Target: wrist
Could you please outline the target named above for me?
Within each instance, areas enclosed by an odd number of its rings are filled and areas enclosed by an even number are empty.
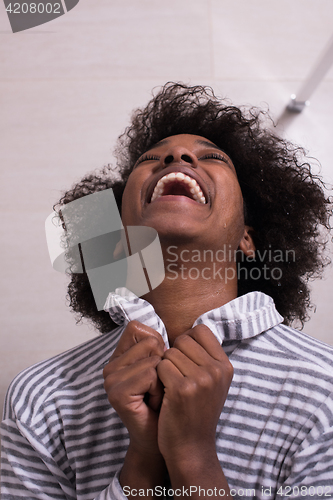
[[[119,481],[122,487],[126,486],[132,489],[144,489],[153,488],[159,485],[163,485],[166,473],[166,466],[163,458],[160,453],[149,453],[145,451],[141,452],[130,445],[126,454],[125,460],[119,477]]]
[[[172,447],[170,441],[167,446],[161,447],[162,453],[166,464],[176,464],[180,467],[187,464],[190,458],[190,460],[201,462],[205,460],[211,460],[217,457],[216,451],[215,434],[213,439],[207,438],[203,440],[194,439],[183,441],[179,440],[177,444]]]
[[[164,457],[166,467],[171,475],[173,471],[179,473],[186,473],[190,470],[194,478],[197,472],[201,471],[210,465],[215,464],[215,466],[220,467],[214,442],[214,445],[209,447],[205,447],[193,445],[181,447],[171,454],[171,453]]]
[[[210,491],[220,492],[217,494],[224,498],[231,498],[229,486],[218,459],[216,451],[214,446],[214,450],[202,450],[187,449],[188,454],[185,458],[185,453],[178,456],[173,460],[166,461],[166,464],[173,489],[185,487],[185,489],[191,488],[195,488],[191,496],[193,500],[200,500],[209,499],[211,495],[208,492],[206,497],[205,492]]]

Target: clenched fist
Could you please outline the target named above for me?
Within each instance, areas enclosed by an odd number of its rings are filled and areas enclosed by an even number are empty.
[[[103,372],[105,381],[104,386],[110,402],[129,431],[131,447],[141,453],[159,454],[157,442],[158,413],[163,396],[163,387],[157,375],[156,367],[164,355],[164,343],[160,334],[151,328],[132,320],[127,326],[124,331],[118,345]]]
[[[177,338],[174,343],[172,348],[166,351],[162,360],[157,367],[157,373],[164,387],[164,395],[158,423],[158,442],[159,448],[166,462],[182,456],[186,459],[194,454],[198,455],[210,451],[215,451],[215,436],[217,423],[225,402],[233,375],[233,368],[217,339],[207,326],[201,324],[196,326]]]

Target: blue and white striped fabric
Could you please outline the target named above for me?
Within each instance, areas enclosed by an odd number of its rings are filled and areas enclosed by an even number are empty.
[[[251,292],[199,317],[194,324],[203,323],[209,327],[222,344],[234,367],[234,377],[217,427],[216,448],[220,462],[234,496],[263,500],[295,498],[312,499],[333,497],[333,348],[288,327],[284,326],[271,298],[259,292]],[[31,500],[94,500],[126,499],[117,479],[117,473],[121,468],[129,442],[127,430],[109,403],[103,387],[102,369],[108,361],[127,323],[135,319],[150,326],[159,332],[168,346],[165,326],[150,304],[136,297],[125,289],[121,289],[108,297],[106,307],[119,327],[84,344],[24,371],[12,382],[7,395],[2,426],[2,500],[25,498]]]

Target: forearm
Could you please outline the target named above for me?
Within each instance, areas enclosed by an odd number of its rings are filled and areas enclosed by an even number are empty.
[[[123,489],[124,493],[129,499],[133,499],[139,495],[139,490],[144,490],[146,498],[154,498],[155,486],[163,486],[165,479],[167,469],[163,457],[160,455],[145,455],[136,451],[131,446],[130,445],[120,474],[119,481]]]
[[[184,497],[190,494],[192,500],[200,499],[201,500],[211,498],[235,498],[230,495],[230,490],[217,456],[215,450],[207,452],[200,450],[188,450],[184,455],[175,457],[167,462],[167,468],[169,473],[172,489],[184,493]],[[182,498],[182,495],[177,495],[178,498]]]

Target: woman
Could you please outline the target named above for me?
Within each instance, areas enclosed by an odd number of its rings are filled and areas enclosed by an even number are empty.
[[[273,135],[261,122],[261,114],[251,109],[248,114],[217,99],[209,89],[168,83],[145,107],[133,115],[132,124],[120,138],[118,148],[121,179],[115,181],[108,167],[98,175],[89,175],[61,198],[59,206],[100,190],[113,188],[124,225],[150,226],[158,231],[165,262],[165,280],[141,299],[123,289],[109,295],[104,311],[97,312],[86,274],[73,274],[69,289],[73,310],[92,320],[104,335],[24,372],[11,384],[3,427],[5,449],[3,498],[115,498],[168,495],[195,498],[218,497],[287,498],[291,495],[311,498],[332,492],[333,386],[333,349],[287,326],[293,320],[305,321],[309,304],[308,279],[323,269],[325,242],[319,238],[319,226],[329,229],[330,200],[325,197],[322,184],[302,158],[302,150]]]

